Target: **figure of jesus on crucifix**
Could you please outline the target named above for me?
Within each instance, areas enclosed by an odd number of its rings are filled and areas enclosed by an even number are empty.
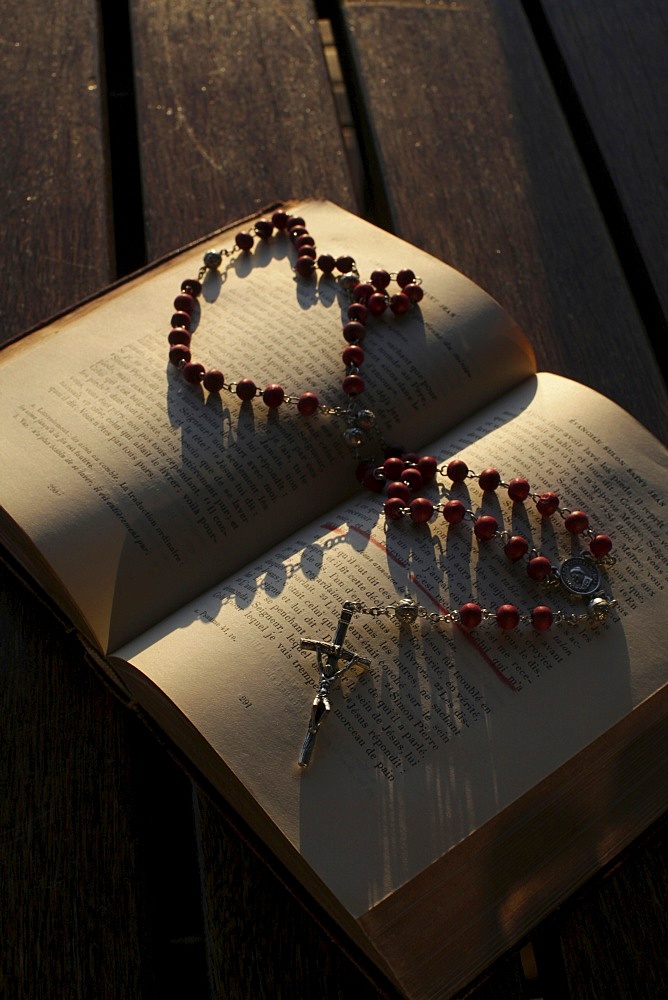
[[[313,702],[308,726],[298,760],[299,765],[304,768],[308,767],[313,751],[317,733],[324,718],[331,709],[329,698],[329,688],[356,664],[368,666],[371,661],[342,646],[355,610],[354,603],[346,601],[343,606],[332,642],[307,639],[302,639],[300,644],[302,649],[312,650],[316,652],[319,675],[319,685]]]

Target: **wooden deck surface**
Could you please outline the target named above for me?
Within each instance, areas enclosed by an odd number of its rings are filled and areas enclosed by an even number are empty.
[[[117,277],[278,198],[323,196],[350,208],[455,265],[492,293],[520,322],[536,346],[540,368],[567,374],[611,396],[666,441],[668,425],[665,388],[656,358],[666,345],[668,296],[667,85],[668,12],[658,1],[470,0],[459,2],[186,2],[182,0],[63,0],[51,6],[26,0],[3,8],[0,173],[5,197],[1,241],[4,278],[0,340],[9,339],[100,290]],[[392,996],[356,954],[341,949],[326,918],[296,897],[289,879],[257,854],[252,839],[114,698],[85,663],[77,642],[11,574],[2,569],[0,624],[2,683],[2,945],[0,994],[9,998],[334,998]],[[661,821],[466,993],[475,1000],[656,998],[665,991],[666,822]]]

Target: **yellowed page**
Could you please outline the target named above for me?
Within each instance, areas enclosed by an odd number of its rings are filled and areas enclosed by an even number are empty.
[[[585,509],[595,529],[613,535],[617,563],[606,573],[605,588],[620,606],[598,627],[560,625],[541,635],[528,626],[507,634],[488,624],[470,634],[454,626],[400,629],[390,617],[355,616],[345,639],[346,646],[370,660],[369,668],[330,693],[332,709],[318,733],[313,761],[306,771],[296,765],[318,679],[314,652],[300,650],[300,638],[331,641],[344,599],[382,607],[410,595],[432,613],[475,599],[490,609],[511,600],[525,612],[542,603],[570,612],[584,610],[558,590],[549,594],[528,579],[524,564],[509,564],[496,541],[478,545],[466,524],[448,529],[443,520],[418,527],[407,521],[385,527],[378,496],[365,494],[323,518],[118,653],[160,688],[200,732],[349,912],[359,917],[552,772],[662,686],[666,671],[666,453],[647,431],[602,396],[557,376],[539,375],[433,447],[440,462],[461,454],[476,471],[495,465],[506,480],[525,474],[536,492],[555,489],[567,507]],[[559,518],[541,521],[534,510],[511,504],[501,492],[481,500],[471,485],[471,506],[496,515],[507,529],[525,534],[556,563],[571,554],[571,544]],[[596,788],[602,802],[615,796],[613,773],[609,789]]]
[[[292,406],[269,412],[260,400],[242,405],[235,394],[210,395],[188,385],[167,359],[172,303],[183,279],[196,276],[209,241],[87,305],[2,353],[0,368],[0,416],[5,433],[0,504],[30,538],[67,589],[103,650],[129,639],[355,491],[354,462],[342,438],[345,422],[322,414],[302,419]],[[300,205],[321,252],[354,254],[363,278],[379,265],[393,271],[410,266],[423,280],[425,299],[410,316],[378,322],[367,336],[363,405],[376,412],[380,429],[415,448],[533,371],[532,353],[516,327],[491,299],[454,270],[328,203]],[[199,324],[193,338],[193,357],[222,370],[229,383],[248,376],[260,386],[280,381],[289,395],[314,390],[326,406],[342,405],[342,306],[331,280],[295,280],[287,237],[257,247],[224,272],[224,280],[205,283]],[[234,231],[212,241],[215,248],[232,248]]]

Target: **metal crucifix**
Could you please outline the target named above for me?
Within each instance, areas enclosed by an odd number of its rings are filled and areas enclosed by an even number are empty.
[[[316,651],[319,674],[319,686],[312,704],[309,722],[298,760],[299,765],[304,768],[308,767],[313,752],[316,736],[323,719],[331,709],[329,701],[329,688],[356,664],[368,666],[371,661],[344,647],[343,643],[355,610],[353,602],[344,602],[332,643],[309,639],[302,639],[300,644],[302,649]],[[339,667],[340,660],[345,662]]]

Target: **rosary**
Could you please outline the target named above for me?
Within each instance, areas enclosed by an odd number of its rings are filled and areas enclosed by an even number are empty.
[[[541,603],[525,614],[511,602],[490,610],[470,600],[457,609],[434,613],[408,597],[389,605],[369,606],[359,601],[345,600],[331,642],[302,638],[301,649],[316,652],[319,680],[298,762],[302,768],[309,767],[320,725],[330,711],[329,689],[355,666],[369,666],[371,662],[344,645],[354,615],[388,616],[401,627],[410,627],[419,621],[435,627],[453,627],[469,631],[489,623],[506,632],[527,624],[542,634],[556,624],[576,625],[601,623],[618,603],[605,592],[603,571],[614,563],[610,536],[592,530],[587,513],[563,506],[556,492],[536,492],[523,476],[506,482],[494,467],[473,473],[461,458],[440,466],[435,456],[410,453],[386,443],[379,434],[373,441],[370,435],[376,424],[376,414],[358,404],[366,386],[360,372],[366,356],[362,345],[371,322],[389,312],[400,320],[424,298],[420,280],[408,267],[393,274],[383,269],[374,270],[367,281],[362,280],[353,257],[318,254],[303,218],[277,210],[270,219],[256,221],[253,231],[237,233],[233,249],[207,250],[197,277],[184,280],[176,297],[169,335],[169,359],[190,385],[201,385],[210,393],[233,392],[245,405],[258,398],[270,409],[293,404],[302,418],[318,413],[344,420],[343,439],[357,461],[356,478],[372,492],[386,494],[382,509],[388,526],[405,519],[420,530],[435,518],[443,518],[450,530],[469,522],[476,540],[483,545],[496,542],[509,562],[526,565],[527,577],[543,588],[561,591],[568,599],[586,601],[585,611],[567,612]],[[228,382],[222,371],[191,359],[192,330],[205,280],[227,260],[228,266],[253,248],[256,238],[268,242],[276,232],[276,238],[290,240],[294,254],[293,267],[297,280],[312,281],[317,270],[335,282],[348,301],[341,333],[346,344],[341,355],[344,371],[341,387],[347,404],[325,406],[311,390],[289,395],[278,382],[259,389],[252,377],[244,377]],[[504,489],[510,501],[520,505],[531,500],[541,518],[560,517],[570,538],[580,537],[588,547],[565,558],[558,566],[532,546],[529,540],[500,528],[496,518],[488,514],[477,515],[453,492],[468,480],[476,483],[485,495]],[[435,502],[422,494],[439,477],[452,483]],[[373,455],[373,447],[382,453],[382,463]],[[398,290],[389,292],[393,280]]]

